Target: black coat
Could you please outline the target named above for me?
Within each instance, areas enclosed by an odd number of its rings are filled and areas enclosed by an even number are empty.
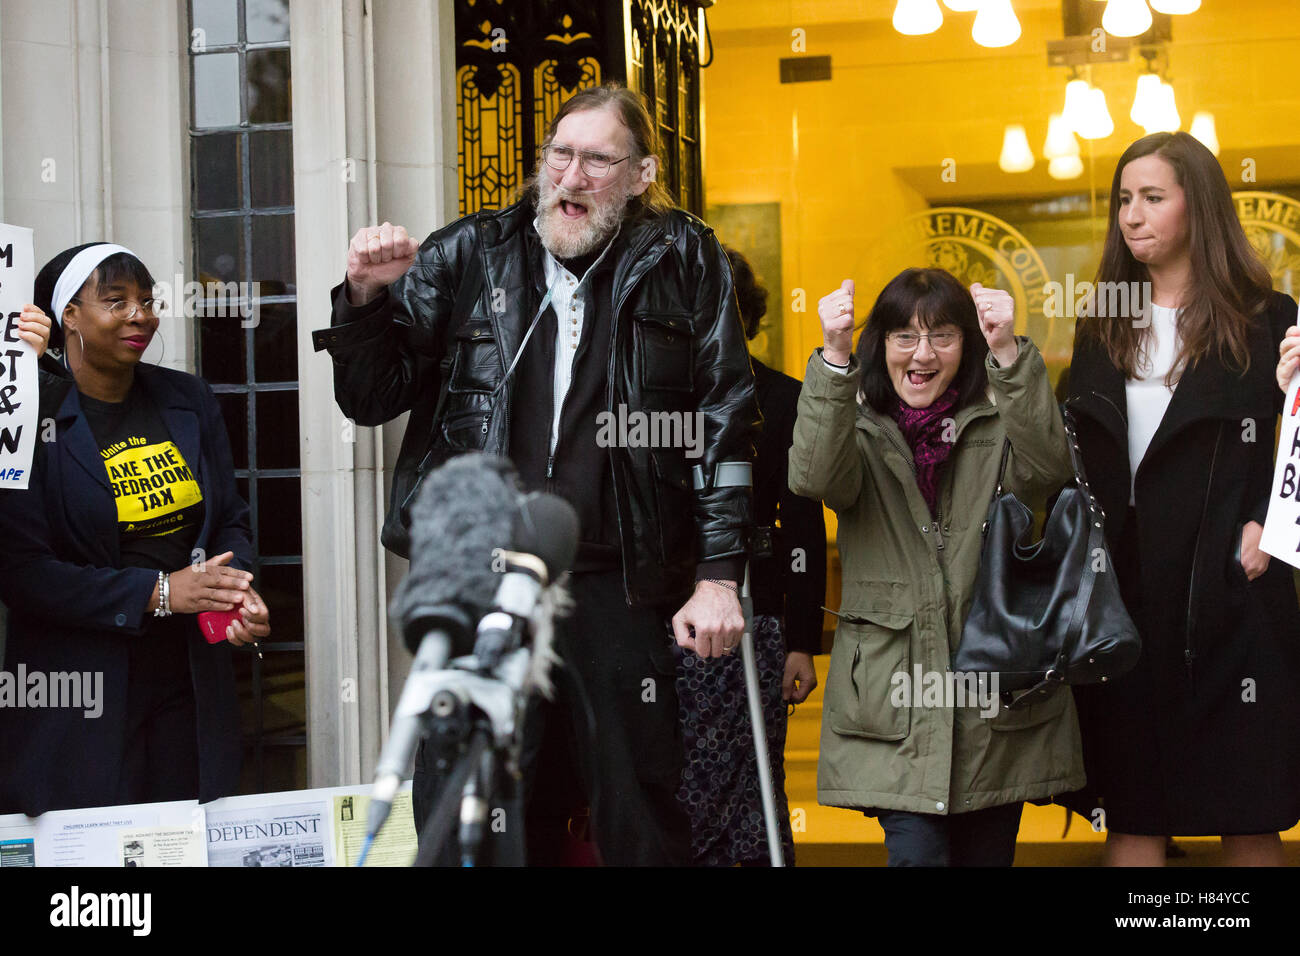
[[[0,490],[0,597],[10,610],[4,669],[12,674],[23,664],[28,672],[103,672],[101,716],[87,720],[81,708],[0,708],[0,811],[37,815],[47,810],[112,804],[116,797],[125,742],[129,649],[151,619],[146,607],[158,580],[156,570],[120,566],[117,510],[99,449],[82,411],[75,386],[41,372],[41,419],[54,418],[54,440],[38,441],[28,490]],[[232,565],[248,570],[252,556],[247,505],[238,494],[226,430],[214,395],[202,378],[142,363],[136,370],[137,380],[158,408],[172,439],[193,470],[204,497],[204,521],[194,545],[212,556],[233,550]],[[232,794],[238,788],[241,741],[230,644],[208,645],[190,614],[189,655],[196,704],[201,800]]]
[[[1107,828],[1126,833],[1156,835],[1247,834],[1288,830],[1300,817],[1300,616],[1291,567],[1275,558],[1255,581],[1247,582],[1238,557],[1242,526],[1249,521],[1264,522],[1271,485],[1275,430],[1284,397],[1274,381],[1279,342],[1298,314],[1295,302],[1276,292],[1252,329],[1250,368],[1242,377],[1211,356],[1184,373],[1139,468],[1133,490],[1135,523],[1128,519],[1130,487],[1125,379],[1097,344],[1076,342],[1069,380],[1069,406],[1075,414],[1085,470],[1106,514],[1106,535],[1125,598],[1143,640],[1142,654],[1133,671],[1107,684],[1077,689],[1088,779],[1088,790],[1071,798],[1071,807],[1090,816],[1101,806]]]
[[[757,446],[754,479],[754,521],[760,526],[781,525],[773,531],[772,557],[754,560],[751,567],[751,592],[756,613],[781,617],[787,652],[821,653],[826,592],[826,531],[822,502],[793,494],[788,487],[788,459],[802,383],[751,358],[755,375],[759,408],[763,418],[763,430]]]
[[[612,350],[609,359],[607,409],[616,414],[620,404],[631,410],[704,413],[703,457],[689,461],[681,448],[610,447],[610,456],[628,602],[649,605],[689,595],[697,562],[747,557],[751,525],[751,490],[740,487],[693,489],[692,470],[699,465],[709,477],[719,461],[751,462],[759,422],[753,380],[727,259],[708,225],[676,208],[663,216],[642,216],[623,224],[622,254],[614,266]],[[411,414],[396,464],[383,542],[390,549],[405,554],[409,504],[424,473],[465,450],[508,455],[516,374],[497,390],[532,318],[525,234],[536,215],[531,202],[523,201],[499,211],[477,212],[426,237],[410,270],[358,320],[342,306],[337,288],[331,327],[313,332],[315,348],[328,350],[334,362],[335,397],[343,413],[361,425],[380,425],[409,410]]]

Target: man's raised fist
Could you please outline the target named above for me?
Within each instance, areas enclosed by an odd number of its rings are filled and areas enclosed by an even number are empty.
[[[347,269],[349,300],[353,305],[360,305],[377,297],[384,287],[404,275],[413,263],[418,249],[418,244],[403,227],[384,222],[381,226],[361,228],[353,237],[349,246]]]

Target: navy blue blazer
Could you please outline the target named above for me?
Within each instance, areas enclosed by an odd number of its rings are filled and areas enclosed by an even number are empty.
[[[36,815],[50,809],[108,805],[115,802],[124,750],[129,648],[153,616],[146,608],[157,582],[156,570],[120,566],[117,511],[104,464],[71,380],[41,371],[41,431],[48,441],[38,441],[28,490],[0,490],[0,597],[10,610],[4,669],[16,679],[20,664],[28,672],[103,672],[102,715],[88,719],[80,708],[0,708],[0,811]],[[227,433],[212,389],[199,377],[142,363],[135,378],[157,406],[175,444],[194,471],[204,497],[204,520],[195,545],[210,557],[232,550],[235,565],[249,571],[252,554],[248,507],[238,494]],[[209,645],[199,632],[195,616],[185,615],[195,626],[186,629],[198,724],[200,800],[207,801],[237,791],[241,749],[238,709],[229,642]]]

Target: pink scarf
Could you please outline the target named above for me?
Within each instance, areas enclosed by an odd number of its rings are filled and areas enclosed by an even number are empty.
[[[900,399],[896,399],[891,415],[897,423],[913,454],[917,484],[932,514],[936,512],[938,501],[938,474],[940,466],[947,460],[953,447],[952,434],[946,440],[944,434],[951,424],[951,412],[956,403],[957,393],[955,387],[950,387],[925,409],[912,408]]]

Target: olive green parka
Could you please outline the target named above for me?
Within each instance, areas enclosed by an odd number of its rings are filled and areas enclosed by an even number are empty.
[[[1084,782],[1078,722],[1070,689],[1061,687],[1048,699],[1014,710],[984,707],[974,697],[955,707],[952,693],[939,697],[973,597],[983,540],[981,531],[997,481],[1004,436],[1011,442],[1005,485],[1033,508],[1072,477],[1064,430],[1041,354],[1028,338],[1018,337],[1019,357],[1006,368],[986,359],[986,395],[954,411],[950,427],[955,446],[941,470],[937,515],[932,515],[916,482],[912,454],[895,421],[859,401],[857,358],[846,375],[826,367],[819,348],[811,357],[802,388],[789,463],[789,486],[794,493],[821,499],[837,513],[842,575],[841,615],[866,623],[839,622],[825,689],[817,796],[822,805],[944,814],[965,812],[1077,790]]]

